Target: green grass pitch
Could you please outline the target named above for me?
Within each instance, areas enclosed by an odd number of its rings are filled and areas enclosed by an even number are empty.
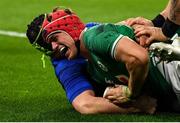
[[[153,115],[137,114],[122,115],[120,114],[109,114],[87,115],[82,115],[74,110],[66,99],[65,93],[55,77],[53,69],[48,59],[46,61],[46,69],[42,68],[42,64],[40,59],[42,54],[36,51],[28,42],[26,38],[10,37],[0,35],[0,121],[17,121],[15,122],[22,121],[41,121],[56,122],[54,121],[65,122],[81,121],[83,122],[106,121],[108,122],[133,121],[149,122],[154,121],[180,121],[179,114],[174,113],[160,112]],[[21,32],[25,32],[27,25],[33,18],[41,13],[48,12],[57,6],[64,6],[72,8],[80,16],[84,22],[109,22],[114,23],[130,17],[142,16],[151,19],[159,13],[165,6],[168,0],[13,0],[1,0],[0,7],[0,30],[14,31]]]

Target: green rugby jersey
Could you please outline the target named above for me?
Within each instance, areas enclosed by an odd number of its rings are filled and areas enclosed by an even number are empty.
[[[104,25],[96,26],[87,30],[84,34],[83,37],[84,43],[87,49],[90,51],[91,59],[92,64],[89,64],[88,69],[88,70],[91,75],[91,76],[96,82],[104,84],[127,84],[128,79],[128,75],[129,76],[124,63],[119,62],[115,61],[114,56],[114,50],[117,43],[120,38],[122,38],[122,36],[126,35],[131,38],[134,39],[134,36],[133,29],[129,27],[123,25],[119,26],[117,26],[110,24],[106,24]]]
[[[114,58],[114,51],[117,43],[123,36],[127,36],[132,39],[135,40],[135,36],[132,28],[124,25],[102,24],[104,25],[99,25],[86,30],[83,36],[83,39],[85,46],[89,51],[91,59],[89,64],[88,67],[88,71],[91,77],[94,81],[105,85],[110,84],[126,84],[127,86],[129,74],[127,70],[125,64],[121,62],[117,62]],[[150,64],[149,67],[150,69],[144,89],[147,89],[151,91],[158,96],[165,97],[163,96],[167,97],[168,94],[171,98],[172,89],[168,82],[167,82],[156,67],[157,66],[152,63],[152,60],[150,60]]]

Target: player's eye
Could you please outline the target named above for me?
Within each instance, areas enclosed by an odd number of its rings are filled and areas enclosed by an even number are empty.
[[[52,36],[50,39],[50,42],[57,42],[57,37],[56,36]]]

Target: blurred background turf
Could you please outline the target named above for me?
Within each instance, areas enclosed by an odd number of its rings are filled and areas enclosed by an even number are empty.
[[[74,110],[66,99],[65,93],[55,77],[53,69],[48,59],[46,61],[46,69],[42,68],[42,64],[40,59],[42,54],[34,49],[28,42],[26,38],[9,37],[0,35],[0,121],[40,121],[56,121],[63,122],[67,121],[71,122],[76,121],[81,121],[85,122],[90,121],[92,122],[97,121],[112,121],[110,122],[126,121],[180,121],[179,115],[174,113],[157,113],[153,115],[136,114],[132,115],[109,114],[91,115],[81,115]],[[1,0],[0,5],[0,30],[15,31],[24,33],[26,30],[27,24],[36,16],[42,13],[51,11],[54,7],[61,6],[65,6],[72,9],[81,17],[84,22],[109,22],[114,23],[130,17],[142,16],[151,19],[159,13],[165,6],[168,0],[128,0],[18,0],[14,1],[10,0]]]

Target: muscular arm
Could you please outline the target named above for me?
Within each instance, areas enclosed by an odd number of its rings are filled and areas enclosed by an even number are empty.
[[[123,61],[126,65],[126,67],[129,73],[130,77],[129,76],[128,86],[132,95],[132,96],[136,97],[140,92],[143,85],[148,72],[148,54],[146,50],[136,43],[127,37],[124,36],[118,43],[115,50],[115,57],[117,61]]]
[[[140,112],[140,110],[132,106],[130,107],[125,107],[127,108],[120,107],[110,102],[106,99],[101,97],[95,97],[95,95],[93,91],[92,90],[88,90],[86,91],[85,91],[75,98],[73,102],[72,103],[73,107],[79,112],[83,114],[90,114],[107,113],[133,113]]]
[[[55,68],[56,75],[58,79],[63,87],[66,93],[66,95],[69,101],[77,111],[83,114],[88,114],[107,113],[129,113],[138,112],[140,111],[136,108],[132,107],[127,108],[123,108],[119,107],[114,104],[109,102],[107,99],[100,97],[95,97],[95,96],[92,85],[90,83],[88,79],[84,73],[83,69],[84,69],[86,64],[82,58],[81,58],[74,60],[65,60],[67,59],[61,60],[55,60],[54,59],[53,64]]]

